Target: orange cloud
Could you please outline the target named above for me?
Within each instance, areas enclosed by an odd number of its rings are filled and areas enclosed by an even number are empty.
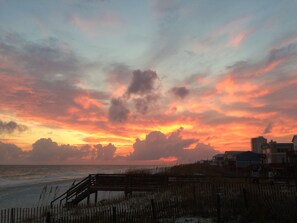
[[[99,101],[97,100],[84,95],[80,96],[79,96],[74,99],[75,102],[80,105],[85,109],[88,109],[93,106],[98,108],[102,108],[103,106],[103,104]]]

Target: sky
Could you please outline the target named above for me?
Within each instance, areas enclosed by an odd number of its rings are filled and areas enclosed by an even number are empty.
[[[94,164],[191,162],[202,159],[210,159],[214,154],[228,150],[251,150],[250,139],[261,135],[279,142],[290,142],[293,135],[297,133],[297,0],[251,0],[247,1],[227,0],[222,1],[208,0],[142,0],[84,0],[66,0],[62,1],[28,0],[24,1],[0,0],[0,164]]]

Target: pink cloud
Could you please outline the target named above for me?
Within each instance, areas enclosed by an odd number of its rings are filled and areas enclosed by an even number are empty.
[[[233,47],[238,47],[242,44],[248,33],[247,31],[241,31],[240,33],[230,38],[229,45]]]

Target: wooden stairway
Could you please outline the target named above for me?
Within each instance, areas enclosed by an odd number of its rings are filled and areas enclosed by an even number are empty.
[[[74,206],[86,198],[89,204],[90,196],[91,194],[96,193],[95,202],[97,202],[97,191],[124,191],[125,194],[132,193],[132,191],[156,191],[162,188],[165,188],[169,186],[173,186],[180,185],[197,182],[201,180],[202,175],[195,176],[191,175],[179,175],[145,174],[90,174],[90,175],[74,185],[69,189],[51,202],[51,205],[58,202],[67,206]]]

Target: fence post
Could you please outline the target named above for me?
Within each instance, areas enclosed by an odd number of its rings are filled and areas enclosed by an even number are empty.
[[[92,178],[91,180],[91,176],[89,173],[88,180],[88,187],[87,191],[88,189],[87,203],[88,207],[90,204],[90,189]]]
[[[50,212],[47,212],[46,215],[46,223],[51,223],[50,214]]]
[[[112,219],[113,223],[116,223],[117,219],[116,221],[116,207],[113,207],[112,210]]]
[[[243,195],[245,208],[248,208],[248,203],[246,190],[247,189],[243,188]]]
[[[218,193],[217,195],[217,222],[220,223],[221,221],[221,197]]]
[[[90,192],[88,191],[87,201],[87,205],[90,205]]]
[[[97,205],[98,201],[98,191],[96,191],[95,194],[95,205]]]
[[[15,221],[15,216],[14,212],[15,212],[14,208],[11,208],[10,219],[10,223],[14,223]]]
[[[197,201],[195,200],[197,199],[196,196],[196,186],[194,183],[192,190],[193,188],[193,195],[194,203],[196,206]]]
[[[156,222],[157,218],[156,217],[156,211],[155,204],[153,199],[151,199],[152,212],[153,218],[153,222]]]

